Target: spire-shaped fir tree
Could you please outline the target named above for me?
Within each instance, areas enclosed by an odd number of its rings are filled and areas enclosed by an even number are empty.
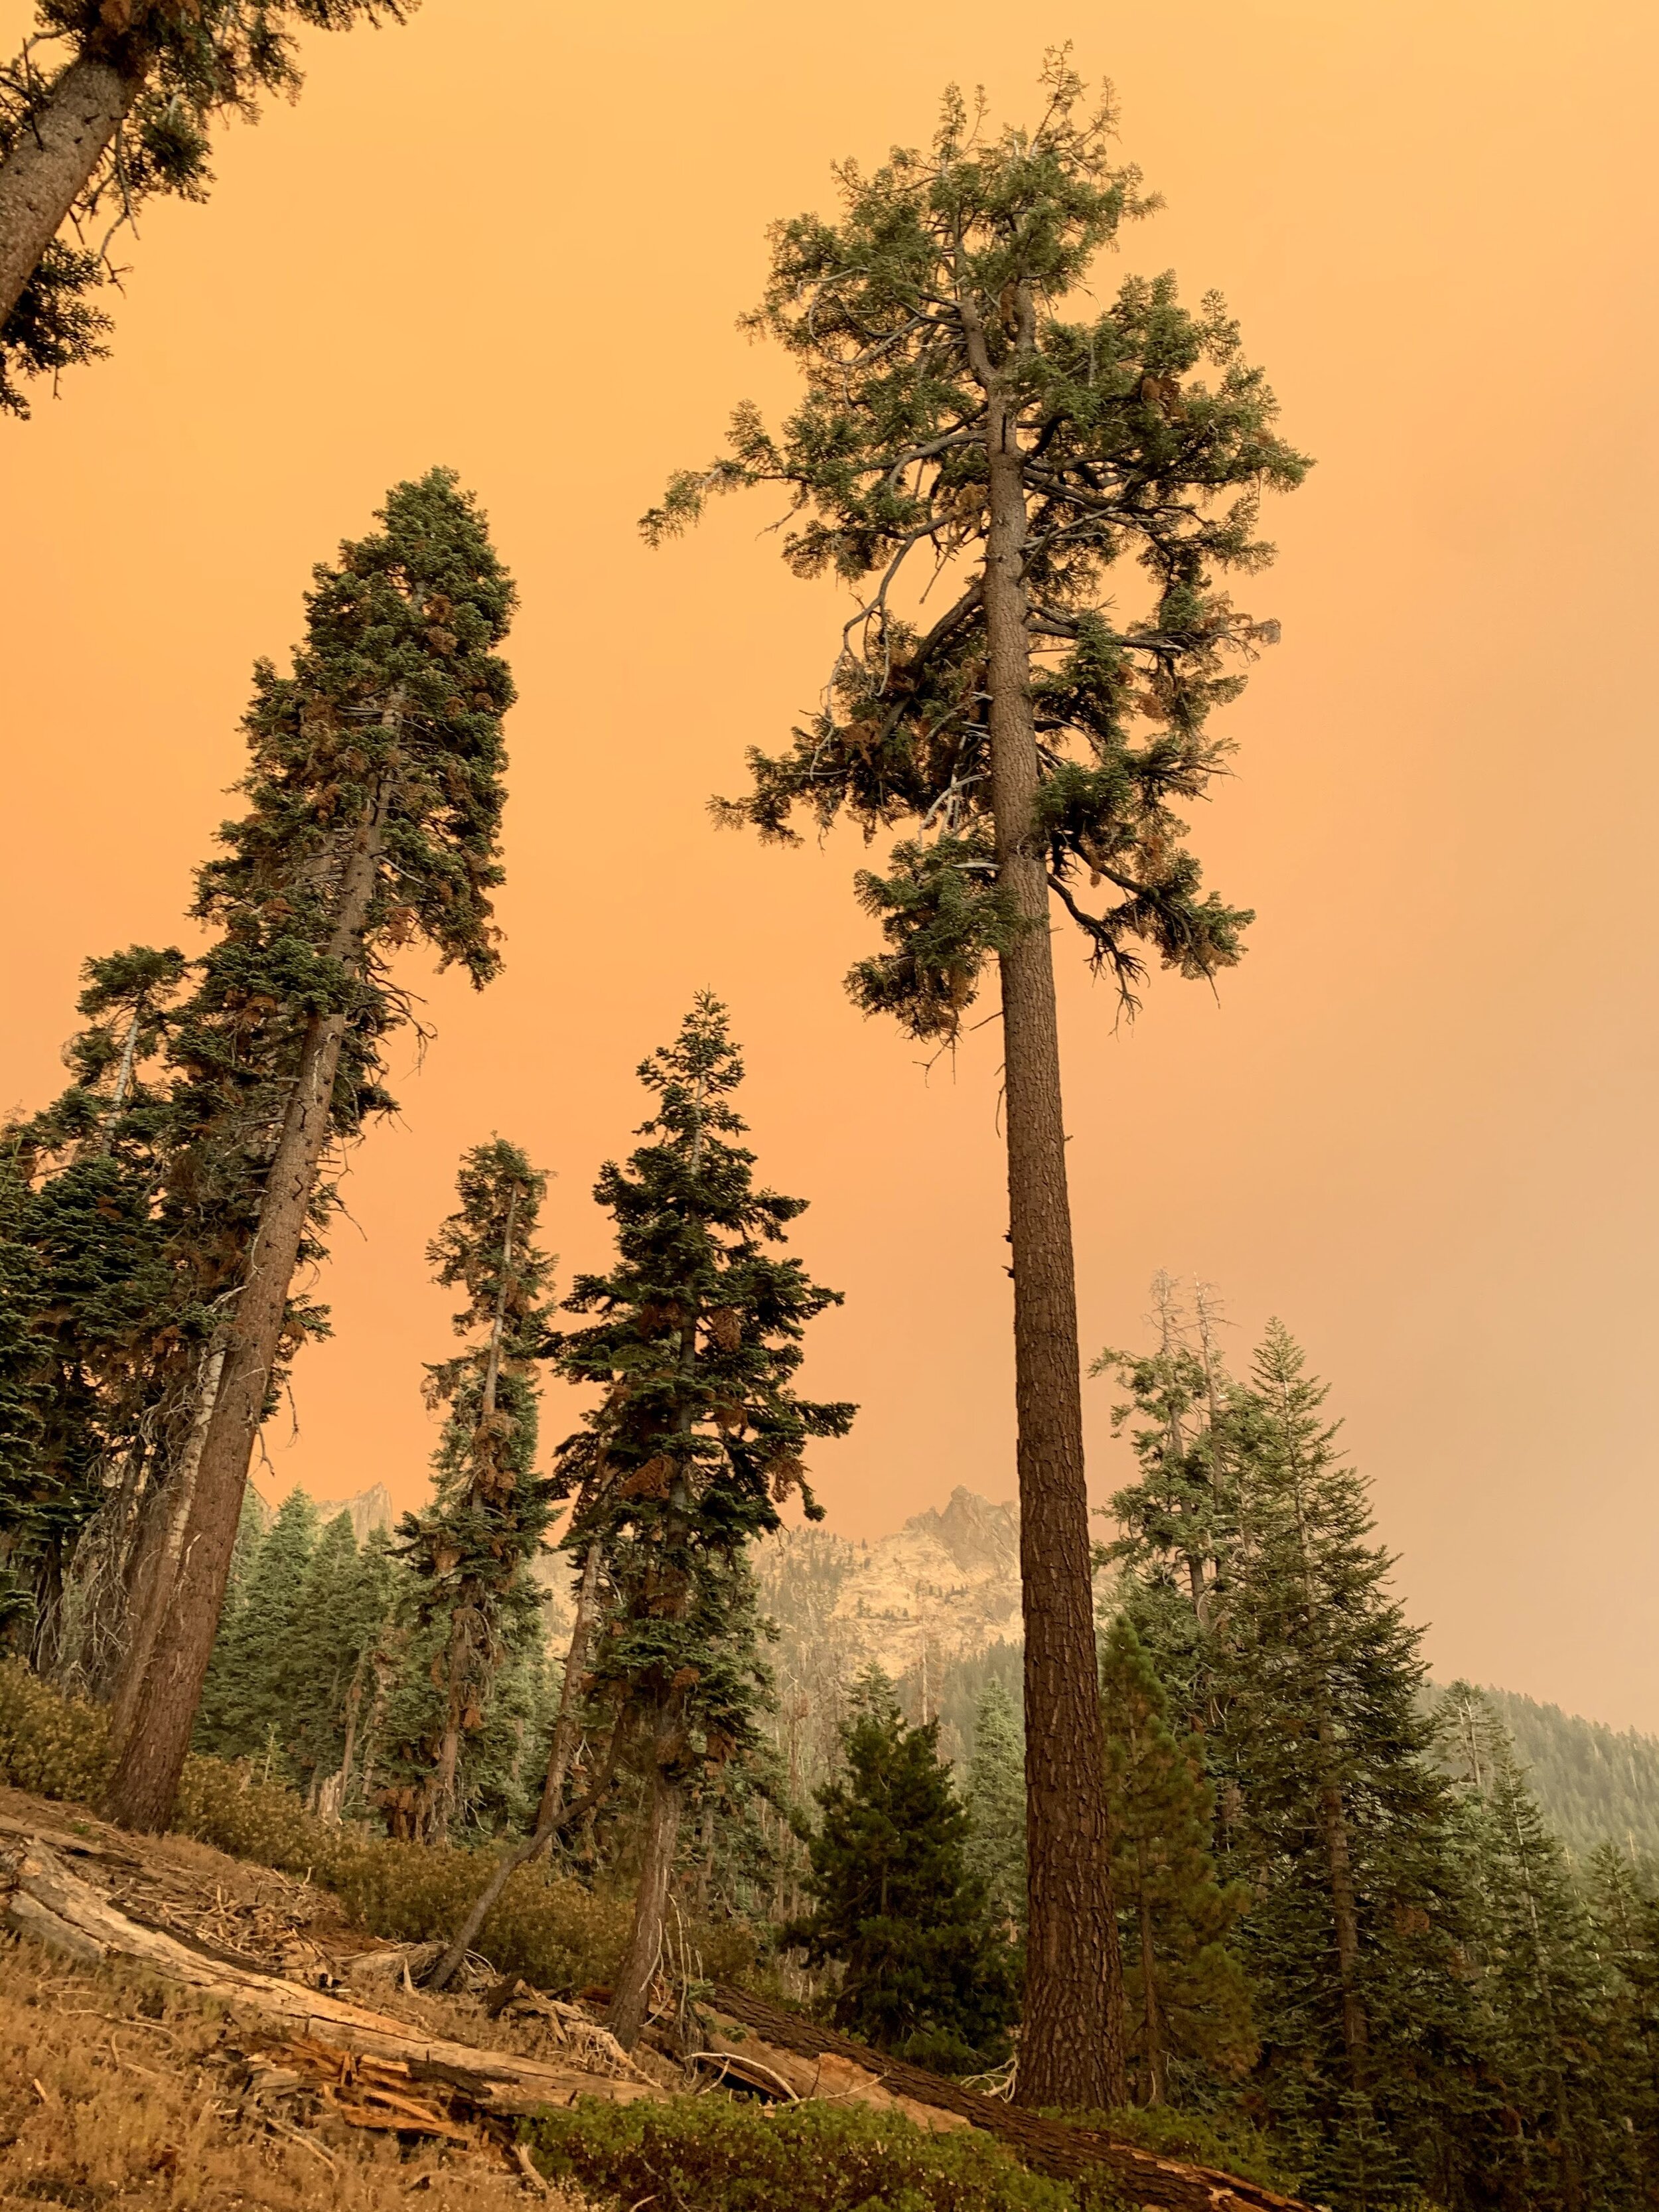
[[[1016,1950],[995,1923],[986,1884],[968,1863],[971,1825],[938,1752],[938,1720],[912,1727],[904,1721],[886,1677],[872,1668],[860,1681],[842,1735],[842,1771],[816,1792],[821,1819],[809,1842],[811,1912],[784,1929],[783,1942],[803,1948],[812,1964],[837,1960],[844,1970],[833,2014],[836,2024],[878,2045],[922,2063],[960,2072],[1001,2060],[1016,2007]]]
[[[653,1052],[638,1073],[655,1106],[627,1164],[604,1168],[594,1196],[616,1222],[615,1264],[576,1278],[564,1310],[596,1317],[549,1340],[558,1371],[605,1395],[557,1453],[556,1484],[574,1504],[566,1544],[578,1559],[602,1551],[610,1614],[590,1663],[594,1694],[635,1718],[648,1778],[642,1863],[631,1942],[617,1978],[608,2021],[626,2047],[638,2037],[657,1966],[667,1895],[690,1778],[758,1749],[756,1712],[767,1691],[748,1545],[781,1525],[778,1508],[793,1494],[817,1518],[804,1456],[809,1440],[845,1434],[855,1408],[805,1399],[795,1389],[806,1325],[839,1298],[775,1249],[807,1203],[755,1185],[755,1155],[738,1141],[746,1127],[730,1103],[744,1073],[722,1005],[707,992],[698,996],[673,1042]]]
[[[1200,2081],[1237,2080],[1248,2071],[1258,2051],[1246,1979],[1232,1941],[1250,1896],[1243,1883],[1217,1881],[1211,1851],[1214,1796],[1199,1757],[1200,1736],[1179,1742],[1169,1725],[1167,1698],[1151,1659],[1127,1618],[1119,1617],[1108,1632],[1101,1660],[1108,1799],[1113,1833],[1115,1886],[1125,1937],[1125,2045],[1137,2103],[1159,2106]]]
[[[1220,1364],[1213,1337],[1219,1313],[1209,1285],[1197,1285],[1196,1328],[1171,1277],[1160,1271],[1152,1285],[1158,1346],[1149,1353],[1102,1351],[1090,1373],[1115,1376],[1130,1395],[1112,1410],[1114,1432],[1126,1428],[1139,1468],[1139,1479],[1114,1494],[1108,1511],[1119,1533],[1102,1551],[1102,1563],[1128,1566],[1131,1614],[1155,1656],[1156,1668],[1182,1725],[1208,1727],[1215,1723],[1215,1686],[1207,1638],[1237,1532],[1237,1481],[1231,1465],[1229,1412],[1235,1388]]]
[[[965,1863],[983,1884],[993,1923],[1009,1939],[1018,1939],[1024,1926],[1026,1911],[1025,1822],[1023,1741],[1018,1715],[1005,1685],[994,1675],[987,1681],[977,1705],[963,1801],[969,1823]]]
[[[1587,1868],[1589,1900],[1604,1985],[1603,2070],[1613,2116],[1623,2118],[1631,2138],[1638,2184],[1645,2203],[1659,2202],[1659,1899],[1651,1869],[1638,1871],[1625,1851],[1609,1842],[1598,1848]]]
[[[1544,2212],[1587,2212],[1591,2206],[1638,2202],[1635,2117],[1621,2107],[1617,2008],[1596,1926],[1561,1845],[1547,1828],[1506,1730],[1482,1693],[1461,1681],[1449,1690],[1439,1708],[1450,1762],[1464,1799],[1477,1909],[1472,1953],[1489,2029],[1488,2051],[1508,2118],[1499,2169],[1514,2200]]]
[[[315,1505],[302,1489],[295,1489],[283,1501],[267,1528],[260,1532],[257,1512],[246,1511],[239,1534],[240,1571],[214,1651],[193,1736],[194,1748],[228,1759],[247,1758],[266,1763],[276,1776],[289,1783],[298,1778],[291,1753],[308,1717],[311,1683],[307,1648],[319,1625],[307,1614],[307,1577],[319,1538]]]
[[[288,676],[260,663],[249,715],[248,811],[221,832],[224,853],[200,872],[197,913],[220,933],[199,968],[199,987],[180,1016],[173,1049],[183,1074],[177,1103],[188,1133],[170,1180],[168,1204],[195,1248],[219,1255],[221,1321],[204,1378],[174,1571],[149,1591],[142,1686],[129,1703],[144,1719],[120,1741],[109,1799],[113,1815],[140,1829],[166,1824],[217,1623],[251,1454],[283,1358],[306,1325],[292,1296],[293,1276],[333,1202],[321,1173],[325,1154],[391,1104],[381,1084],[383,1040],[405,1015],[387,968],[398,947],[418,937],[483,985],[500,965],[492,921],[505,759],[500,720],[514,694],[499,653],[514,598],[478,512],[447,471],[435,471],[390,493],[375,531],[315,571],[305,641]]]
[[[433,1503],[400,1524],[399,1547],[411,1574],[410,1610],[418,1648],[430,1650],[430,1680],[436,1694],[422,1734],[424,1772],[404,1787],[398,1807],[408,1833],[442,1842],[458,1810],[462,1747],[483,1729],[502,1666],[535,1644],[543,1596],[531,1572],[551,1517],[550,1483],[535,1472],[538,1431],[537,1364],[544,1349],[550,1310],[547,1297],[554,1262],[536,1241],[546,1180],[519,1147],[498,1137],[467,1153],[457,1178],[460,1205],[428,1249],[439,1283],[466,1295],[454,1318],[455,1333],[471,1340],[463,1353],[428,1369],[428,1403],[448,1408],[435,1458]]]
[[[154,1468],[169,1379],[188,1367],[189,1291],[157,1212],[174,1121],[162,1062],[185,963],[178,951],[137,947],[86,963],[78,1006],[84,1023],[64,1049],[72,1081],[48,1109],[0,1133],[11,1180],[10,1234],[28,1247],[33,1315],[15,1350],[39,1419],[29,1450],[1,1462],[0,1517],[10,1531],[15,1563],[27,1562],[30,1645],[34,1662],[100,1687],[108,1668],[110,1636],[118,1632],[122,1580],[132,1524]],[[95,1540],[81,1557],[82,1539],[96,1523]]]
[[[1471,1925],[1449,1784],[1437,1761],[1419,1642],[1389,1586],[1392,1560],[1376,1543],[1365,1483],[1341,1455],[1302,1351],[1277,1322],[1270,1325],[1231,1418],[1239,1528],[1211,1648],[1220,1685],[1221,1728],[1212,1746],[1235,1816],[1223,1826],[1224,1873],[1249,1883],[1254,1904],[1240,1936],[1264,2048],[1254,2085],[1303,2160],[1312,2187],[1346,2209],[1391,2205],[1424,2187],[1455,2202],[1487,2153],[1480,2130],[1492,2118],[1475,2090],[1480,2034],[1464,1964]]]

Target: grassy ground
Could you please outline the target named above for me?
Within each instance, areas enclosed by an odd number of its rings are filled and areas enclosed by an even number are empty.
[[[534,2193],[501,2155],[417,2145],[328,2124],[286,2136],[272,2117],[243,2111],[237,2090],[240,2047],[252,2029],[222,2005],[201,2005],[187,1992],[121,1971],[70,1968],[26,1942],[0,1942],[0,2206],[3,2212],[98,2212],[131,2206],[154,2212],[297,2212],[325,2203],[334,2212],[406,2212],[424,2201],[449,2212],[501,2212],[539,2202],[548,2212],[582,2212],[580,2197]]]

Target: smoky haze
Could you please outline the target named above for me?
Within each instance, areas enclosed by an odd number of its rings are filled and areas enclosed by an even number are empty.
[[[1267,518],[1282,557],[1238,597],[1285,629],[1225,719],[1237,773],[1194,823],[1209,884],[1258,913],[1244,966],[1209,993],[1156,978],[1130,1030],[1066,939],[1059,950],[1085,1351],[1142,1341],[1148,1279],[1160,1267],[1222,1286],[1237,1358],[1278,1312],[1330,1383],[1433,1663],[1624,1725],[1659,1726],[1650,1595],[1659,1546],[1650,1376],[1655,1322],[1653,708],[1638,663],[1651,593],[1654,180],[1647,140],[1659,21],[1646,6],[1192,2],[1181,10],[1054,4],[1042,21],[976,0],[846,1],[835,21],[752,0],[540,9],[511,0],[431,0],[403,31],[310,41],[307,97],[221,139],[210,204],[147,210],[109,362],[70,375],[7,441],[9,525],[0,553],[9,688],[3,1103],[48,1096],[85,954],[179,935],[189,880],[236,775],[251,661],[291,646],[309,564],[362,530],[389,483],[446,461],[478,493],[520,585],[504,980],[482,998],[411,965],[437,1037],[352,1165],[325,1284],[337,1335],[303,1358],[261,1480],[339,1498],[382,1481],[400,1509],[421,1495],[433,1435],[418,1382],[451,1340],[422,1257],[464,1148],[499,1129],[555,1172],[546,1225],[568,1274],[603,1251],[590,1182],[641,1116],[632,1068],[705,984],[729,1000],[750,1069],[745,1103],[766,1178],[813,1200],[795,1240],[813,1273],[848,1295],[816,1330],[808,1384],[864,1412],[815,1468],[836,1531],[877,1535],[963,1486],[995,1499],[1012,1491],[1012,1394],[994,1025],[928,1071],[893,1028],[857,1016],[838,980],[870,938],[849,895],[856,843],[779,854],[711,829],[705,798],[739,786],[745,744],[776,745],[821,684],[839,617],[834,592],[788,577],[758,499],[720,508],[692,542],[647,555],[633,526],[672,467],[710,455],[733,401],[787,402],[787,367],[732,326],[761,289],[768,222],[830,199],[829,164],[927,135],[943,84],[985,81],[996,116],[1030,114],[1042,43],[1072,36],[1079,69],[1117,82],[1126,150],[1170,203],[1099,273],[1176,267],[1188,298],[1222,287],[1316,472]],[[1126,1472],[1103,1382],[1090,1385],[1094,1487],[1103,1498]]]

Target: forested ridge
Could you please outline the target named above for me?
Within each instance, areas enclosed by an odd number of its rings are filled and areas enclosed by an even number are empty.
[[[418,1034],[423,963],[488,990],[501,969],[514,586],[479,498],[445,466],[406,479],[312,572],[298,641],[253,666],[232,811],[195,871],[185,948],[138,943],[87,957],[61,1091],[0,1127],[0,1781],[88,1802],[124,1834],[228,1837],[421,1942],[427,1992],[483,1977],[495,2009],[583,1993],[618,2065],[674,2064],[675,2118],[539,2118],[540,2150],[623,2203],[755,2204],[781,2136],[816,2146],[810,2203],[832,2212],[1109,2206],[1087,2175],[1091,2143],[1170,2153],[1169,2204],[1296,2193],[1341,2212],[1626,2212],[1659,2200],[1659,1747],[1462,1681],[1437,1687],[1323,1381],[1283,1320],[1230,1358],[1216,1288],[1158,1277],[1145,1340],[1082,1358],[1055,957],[1071,945],[1132,1019],[1151,966],[1214,989],[1243,957],[1252,913],[1206,886],[1187,815],[1232,772],[1221,718],[1279,626],[1237,601],[1272,563],[1261,507],[1309,471],[1219,295],[1187,306],[1172,272],[1094,292],[1102,253],[1156,205],[1063,52],[1047,58],[1035,125],[1002,128],[951,89],[930,143],[836,171],[837,210],[779,222],[751,330],[793,364],[795,404],[775,425],[742,404],[714,461],[676,472],[639,527],[653,548],[688,535],[716,494],[769,495],[789,570],[848,594],[811,710],[714,815],[782,846],[843,823],[897,842],[852,885],[875,940],[844,980],[854,1005],[939,1054],[994,1018],[1015,1406],[999,1635],[893,1677],[841,1632],[835,1554],[784,1537],[825,1521],[854,1402],[810,1395],[805,1363],[839,1291],[815,1279],[810,1200],[767,1181],[732,1011],[704,988],[637,1063],[638,1114],[602,1160],[564,1157],[556,1099],[537,1156],[478,1110],[425,1256],[452,1329],[421,1351],[431,1463],[364,1471],[416,1502],[386,1528],[250,1492],[261,1435],[332,1322],[323,1296],[346,1171],[391,1114],[391,1041]],[[22,408],[16,382],[99,354],[108,262],[63,229],[163,191],[201,197],[210,125],[296,81],[290,30],[399,17],[394,0],[52,2],[0,95],[0,413]],[[798,2101],[787,2079],[699,2044],[722,1985],[728,2005],[943,2080],[1052,2154],[1041,2181],[999,2152],[814,2113],[747,2135],[735,2094]],[[563,1275],[542,1224],[552,1173],[589,1188],[603,1255]],[[1106,1394],[1130,1478],[1091,1515],[1083,1448],[1085,1394]]]

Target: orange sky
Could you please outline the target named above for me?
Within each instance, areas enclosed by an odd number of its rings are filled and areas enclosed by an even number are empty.
[[[783,571],[759,501],[726,505],[691,542],[649,556],[632,527],[672,465],[707,458],[736,398],[783,398],[788,371],[732,327],[760,289],[769,220],[826,200],[829,162],[926,136],[944,82],[985,81],[1000,115],[1028,112],[1042,46],[1069,37],[1081,68],[1119,85],[1125,147],[1170,202],[1121,258],[1227,293],[1318,471],[1270,520],[1283,558],[1247,598],[1285,629],[1230,718],[1239,773],[1195,825],[1210,881],[1261,916],[1221,996],[1159,979],[1131,1034],[1060,940],[1084,1347],[1137,1340],[1152,1270],[1199,1271],[1226,1290],[1240,1347],[1277,1311],[1330,1382],[1435,1663],[1622,1723],[1659,1728],[1654,1413],[1653,707],[1638,652],[1652,562],[1655,185],[1650,134],[1659,19],[1644,0],[1188,1],[1182,7],[848,0],[831,12],[746,0],[556,8],[540,0],[431,0],[405,30],[311,41],[305,99],[222,137],[212,202],[147,214],[110,363],[74,374],[27,426],[1,426],[10,488],[0,560],[8,743],[2,1104],[47,1096],[85,954],[170,936],[233,777],[251,660],[292,643],[308,563],[362,528],[388,483],[445,460],[479,494],[520,584],[504,980],[479,1000],[450,979],[428,988],[439,1036],[420,1073],[398,1043],[403,1116],[359,1153],[326,1283],[338,1335],[304,1359],[266,1486],[420,1493],[431,1436],[416,1383],[449,1340],[422,1257],[464,1146],[499,1128],[556,1172],[548,1228],[569,1270],[603,1252],[591,1178],[640,1116],[632,1068],[705,982],[728,998],[751,1066],[746,1104],[768,1176],[812,1199],[798,1246],[848,1304],[817,1327],[810,1382],[864,1405],[854,1437],[817,1461],[832,1528],[877,1534],[962,1483],[1012,1492],[1008,1297],[993,1030],[924,1080],[915,1047],[850,1009],[838,980],[869,935],[848,895],[855,848],[768,854],[707,825],[705,795],[738,784],[744,744],[775,743],[822,681],[836,608]],[[1121,1473],[1100,1383],[1090,1386],[1097,1492]]]

